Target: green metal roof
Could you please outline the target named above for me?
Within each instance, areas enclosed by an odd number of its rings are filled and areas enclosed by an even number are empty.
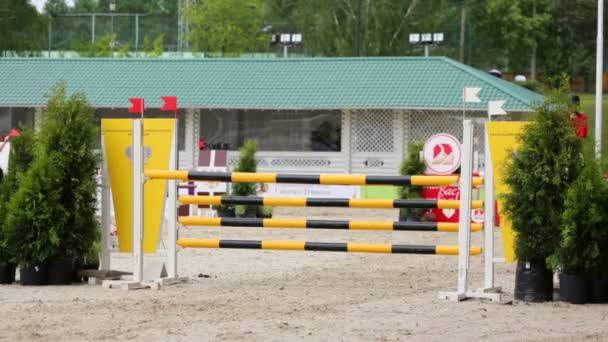
[[[542,99],[539,95],[526,89],[445,57],[401,57],[397,58],[316,58],[294,59],[88,59],[0,58],[0,106],[45,106],[50,87],[60,81],[67,81],[69,91],[83,91],[94,107],[129,107],[128,97],[145,97],[147,107],[160,107],[160,95],[178,95],[180,107],[209,108],[288,109],[348,109],[379,108],[462,109],[462,87],[481,87],[481,103],[468,103],[466,108],[484,110],[489,100],[507,100],[504,108],[510,111],[529,111],[532,104]]]

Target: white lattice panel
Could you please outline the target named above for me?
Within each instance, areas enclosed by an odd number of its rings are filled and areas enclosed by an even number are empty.
[[[351,141],[352,152],[350,161],[352,173],[371,174],[396,174],[401,160],[402,144],[403,135],[402,128],[402,120],[400,112],[391,110],[360,110],[352,112]]]
[[[397,120],[396,113],[391,110],[362,110],[360,111],[353,111],[353,125],[352,130],[353,148],[353,152],[393,152],[396,150],[395,145],[395,130],[399,128],[395,126]]]
[[[261,152],[256,153],[257,167],[257,172],[274,172],[297,173],[344,173],[345,159],[343,153],[337,153],[325,152],[321,153],[317,152]],[[228,155],[228,166],[231,171],[237,166],[239,155],[238,151],[230,151]]]

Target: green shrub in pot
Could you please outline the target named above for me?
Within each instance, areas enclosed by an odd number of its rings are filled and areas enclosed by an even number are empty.
[[[7,224],[13,225],[13,242],[21,240],[30,245],[36,247],[25,251],[18,257],[20,264],[30,264],[49,260],[49,279],[51,283],[58,284],[69,283],[73,277],[73,263],[75,259],[82,259],[99,238],[100,230],[95,216],[96,208],[96,172],[100,158],[95,150],[98,131],[93,109],[89,105],[84,95],[80,94],[67,95],[67,86],[63,82],[54,88],[48,103],[48,112],[39,135],[39,141],[32,166],[25,176],[21,187],[11,204]]]
[[[585,164],[581,173],[568,189],[564,205],[563,220],[561,235],[561,240],[555,252],[549,259],[551,267],[560,272],[560,298],[565,301],[578,304],[585,303],[590,294],[593,302],[602,301],[601,297],[605,298],[608,293],[600,293],[594,296],[593,293],[587,293],[587,279],[591,282],[605,280],[608,260],[608,211],[608,185],[602,177],[600,166],[594,155],[593,147],[589,143],[585,156]],[[596,287],[599,290],[608,291],[608,283]]]
[[[544,301],[551,300],[553,291],[552,276],[546,265],[546,258],[554,254],[560,242],[565,198],[568,188],[577,177],[583,165],[581,150],[582,142],[576,136],[569,117],[571,110],[568,100],[569,91],[566,80],[562,80],[561,86],[548,92],[543,103],[537,106],[531,122],[519,138],[521,142],[520,148],[514,152],[512,160],[507,164],[505,172],[505,181],[512,191],[505,195],[505,212],[511,219],[515,236],[515,254],[518,260],[515,284],[515,300]]]

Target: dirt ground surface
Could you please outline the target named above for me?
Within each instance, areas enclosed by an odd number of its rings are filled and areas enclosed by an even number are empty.
[[[572,305],[559,302],[540,304],[513,304],[514,264],[497,264],[497,284],[504,289],[505,297],[502,303],[474,301],[448,302],[437,299],[437,292],[456,289],[457,258],[452,256],[365,254],[283,251],[186,249],[179,252],[179,274],[190,278],[188,283],[166,287],[159,291],[148,290],[126,291],[91,285],[24,287],[18,285],[0,286],[0,341],[317,341],[608,341],[608,305]],[[223,227],[219,228],[194,228],[180,231],[180,236],[243,239],[291,239],[315,241],[421,244],[456,244],[457,235],[453,233],[298,230]],[[397,218],[397,210],[319,209],[314,208],[296,209],[275,209],[275,217],[301,217],[325,219],[346,219],[391,220]],[[472,257],[471,287],[480,286],[482,281],[483,257]],[[115,254],[112,258],[113,269],[130,271],[131,261],[128,255]],[[472,244],[481,244],[481,233],[476,233]],[[501,254],[500,241],[497,237],[497,254]]]

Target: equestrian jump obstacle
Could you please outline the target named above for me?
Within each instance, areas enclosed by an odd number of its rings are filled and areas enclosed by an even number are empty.
[[[168,277],[160,279],[162,284],[181,281],[177,274],[177,245],[186,248],[223,248],[380,253],[458,255],[458,282],[456,292],[440,292],[439,297],[444,299],[461,300],[468,298],[483,298],[500,301],[500,293],[494,293],[493,262],[493,184],[472,175],[472,147],[473,127],[470,120],[463,121],[463,157],[461,165],[461,176],[380,176],[358,175],[303,175],[264,173],[221,173],[177,170],[176,157],[171,157],[170,170],[143,170],[142,120],[134,120],[133,131],[133,172],[134,184],[133,199],[134,283],[141,283],[143,278],[143,185],[146,180],[168,180],[169,197],[168,220]],[[214,196],[177,196],[178,181],[218,181],[238,183],[284,183],[350,185],[385,185],[404,186],[411,185],[430,186],[451,185],[458,182],[462,191],[460,201],[341,199],[284,198],[264,197]],[[360,208],[434,208],[456,209],[461,208],[458,224],[438,223],[420,223],[381,221],[347,221],[288,219],[257,219],[177,217],[177,202],[185,204],[241,204],[248,205],[345,207]],[[342,229],[421,231],[443,231],[458,232],[459,238],[458,246],[444,246],[323,242],[256,240],[189,239],[177,239],[177,222],[187,226],[233,226],[276,228]],[[485,280],[483,289],[475,291],[467,291],[469,260],[470,255],[478,255],[485,254]],[[481,230],[481,225],[471,223],[472,208],[485,208],[484,239],[484,248],[469,245],[471,232]],[[472,186],[484,183],[487,201],[471,201]],[[176,133],[173,148],[177,149]]]
[[[388,253],[458,255],[459,246],[428,246],[406,245],[337,243],[328,242],[284,241],[258,241],[203,239],[178,239],[177,244],[182,247],[189,248],[225,248],[322,251],[349,252]],[[194,204],[217,205],[225,204],[312,207],[340,207],[363,208],[431,208],[454,209],[460,208],[460,201],[454,200],[447,201],[425,200],[386,200],[366,199],[296,198],[239,196],[179,196],[178,201],[183,204]],[[249,182],[253,179],[259,179],[255,173],[240,173],[240,182]],[[198,177],[200,181],[218,178],[220,176],[226,179],[233,178],[228,174],[219,175],[212,173],[207,173],[207,177]],[[198,217],[180,217],[179,222],[183,225],[191,220],[206,219]],[[469,247],[469,254],[474,255],[481,254],[481,247]],[[245,219],[232,219],[233,226],[250,223]],[[282,220],[268,221],[277,228],[279,223],[289,223]],[[482,208],[482,201],[475,201],[473,208]],[[159,173],[153,170],[144,174],[149,177]],[[378,230],[373,226],[366,226],[365,230]],[[295,226],[302,223],[300,219],[295,221],[291,226]],[[376,227],[384,228],[382,222]],[[324,226],[331,226],[326,221]],[[281,182],[277,178],[276,183]],[[362,227],[361,222],[357,226]],[[394,226],[394,222],[390,222]]]

